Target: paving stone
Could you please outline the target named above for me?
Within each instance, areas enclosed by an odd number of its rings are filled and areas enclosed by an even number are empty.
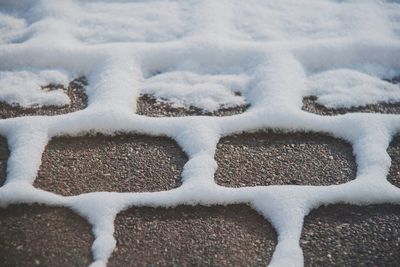
[[[313,211],[306,217],[302,237],[300,243],[304,252],[305,266],[399,266],[400,258],[400,206],[388,205],[355,206],[345,205],[330,205]]]
[[[397,114],[400,114],[400,103],[381,103],[366,105],[366,106],[347,108],[339,108],[335,109],[327,108],[317,103],[316,102],[317,98],[313,96],[309,97],[303,98],[303,110],[320,115],[334,115],[350,113],[358,112],[369,113]]]
[[[138,98],[137,105],[137,114],[142,115],[153,117],[167,117],[190,116],[204,115],[209,116],[226,116],[239,114],[245,112],[249,106],[245,105],[236,107],[226,108],[222,108],[216,111],[212,112],[206,112],[198,108],[194,107],[185,108],[181,107],[174,107],[168,103],[158,101],[153,97],[149,95],[144,95]]]
[[[395,185],[395,186],[400,187],[400,136],[395,136],[390,144],[388,149],[387,151],[392,160],[391,165],[390,171],[388,177],[388,181]]]
[[[108,137],[99,135],[95,136],[77,137],[72,138],[66,137],[52,139],[47,146],[42,157],[42,164],[34,184],[36,187],[63,195],[75,195],[83,193],[102,191],[128,192],[161,191],[175,188],[180,185],[180,177],[183,166],[187,160],[186,156],[174,141],[168,138],[160,137],[151,137],[136,135],[123,135]]]
[[[239,266],[265,266],[270,260],[277,241],[275,232],[271,225],[263,217],[246,205],[208,206],[180,206],[168,209],[160,208],[132,208],[118,215],[115,224],[115,236],[117,240],[117,247],[110,259],[109,266]]]
[[[0,186],[2,186],[4,184],[6,177],[7,162],[9,154],[8,146],[7,141],[6,139],[0,136]]]
[[[80,77],[70,82],[70,83],[67,89],[60,85],[51,84],[43,88],[48,90],[63,89],[69,97],[71,101],[71,104],[63,107],[49,106],[27,108],[23,108],[17,105],[10,105],[4,102],[0,102],[0,119],[10,118],[23,116],[42,115],[51,116],[55,115],[59,115],[69,113],[80,110],[85,108],[87,104],[87,98],[84,92],[84,86],[88,84],[84,77]]]
[[[61,266],[87,266],[92,262],[90,249],[93,241],[91,234],[91,227],[86,221],[71,211],[65,208],[46,207],[37,205],[12,205],[7,208],[0,208],[0,266]]]
[[[356,164],[351,145],[342,140],[320,134],[302,133],[278,133],[266,132],[238,135],[222,138],[217,146],[216,159],[218,166],[215,176],[216,182],[220,185],[232,187],[251,186],[284,185],[328,185],[345,183],[355,178],[356,172]]]

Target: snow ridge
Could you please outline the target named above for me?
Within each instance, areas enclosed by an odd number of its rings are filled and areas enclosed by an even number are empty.
[[[61,105],[67,103],[64,95],[36,90],[45,82],[67,82],[66,77],[85,76],[90,80],[87,89],[88,105],[86,109],[65,115],[20,117],[0,121],[0,134],[7,138],[10,150],[6,184],[0,188],[0,206],[18,203],[40,203],[53,206],[66,206],[81,214],[92,224],[95,238],[92,248],[94,260],[91,266],[105,266],[116,244],[113,234],[115,217],[119,212],[132,206],[171,207],[181,204],[207,205],[241,203],[249,204],[271,222],[278,234],[278,242],[270,266],[303,266],[303,255],[299,243],[304,218],[313,208],[333,203],[369,204],[374,203],[400,203],[400,190],[385,179],[392,161],[386,151],[392,137],[400,131],[400,116],[393,115],[357,113],[335,116],[320,116],[302,111],[302,97],[317,94],[319,103],[331,107],[349,107],[384,101],[400,101],[400,89],[382,79],[391,77],[400,71],[400,4],[396,1],[357,1],[314,0],[303,3],[294,0],[274,1],[131,1],[112,3],[105,1],[59,1],[41,0],[19,1],[3,0],[0,9],[0,100],[25,106],[40,105]],[[182,174],[182,186],[169,191],[136,193],[97,192],[66,197],[32,187],[45,147],[51,138],[63,135],[76,136],[94,132],[112,135],[118,132],[172,137],[189,157]],[[264,186],[233,188],[219,186],[214,183],[214,173],[217,167],[214,155],[219,138],[232,134],[265,129],[277,129],[287,131],[322,132],[352,143],[358,166],[356,179],[345,184],[326,186]],[[136,100],[141,92],[149,92],[180,105],[193,105],[206,110],[215,110],[219,105],[232,106],[248,102],[251,106],[245,113],[226,117],[197,116],[193,117],[153,118],[135,114]],[[33,84],[26,84],[25,75]],[[244,97],[235,96],[238,90]]]

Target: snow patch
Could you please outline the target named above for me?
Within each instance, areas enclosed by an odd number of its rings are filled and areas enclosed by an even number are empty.
[[[188,107],[193,106],[208,111],[214,111],[222,107],[226,108],[243,105],[246,103],[244,98],[241,96],[247,87],[249,80],[248,75],[202,75],[187,71],[174,71],[156,75],[146,79],[141,88],[141,93],[152,95],[159,99],[166,101],[177,107]]]
[[[68,86],[69,76],[65,73],[54,70],[45,70],[36,72],[26,71],[16,71],[12,72],[8,71],[0,71],[0,100],[12,105],[18,105],[25,108],[36,106],[64,106],[70,103],[69,97],[64,93],[62,89],[48,90],[50,89],[44,87],[50,84]]]
[[[400,101],[400,86],[391,83],[381,79],[380,77],[372,76],[359,71],[348,69],[336,69],[309,76],[309,89],[308,94],[313,95],[318,97],[317,103],[325,106],[329,108],[345,108],[361,106],[381,102],[385,102],[387,103]]]
[[[0,13],[0,44],[4,44],[11,43],[15,42],[23,33],[24,28],[25,30],[26,25],[25,21],[22,19],[17,18],[13,16]]]

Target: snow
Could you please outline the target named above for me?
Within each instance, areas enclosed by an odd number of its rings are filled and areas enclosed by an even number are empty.
[[[345,1],[323,0],[297,1],[293,0],[271,1],[254,0],[246,1],[99,1],[1,0],[0,9],[0,100],[26,107],[40,105],[66,105],[69,101],[61,90],[41,91],[40,87],[50,83],[66,84],[73,77],[84,75],[88,78],[88,108],[60,116],[36,116],[0,120],[0,134],[7,138],[11,152],[8,163],[6,184],[0,188],[0,206],[18,203],[40,203],[53,206],[67,206],[80,214],[92,224],[95,238],[92,248],[94,259],[92,266],[105,266],[115,246],[113,220],[119,212],[132,206],[154,206],[171,207],[181,204],[209,205],[239,203],[249,204],[270,221],[277,231],[279,238],[270,266],[303,266],[303,255],[299,243],[304,216],[318,206],[342,202],[362,205],[372,203],[400,203],[400,190],[386,180],[391,162],[386,150],[390,141],[400,130],[400,115],[356,113],[334,116],[319,116],[301,110],[303,96],[316,95],[319,103],[328,107],[348,107],[380,102],[400,101],[399,87],[384,81],[400,73],[400,5],[398,1],[351,0]],[[170,191],[135,193],[98,192],[66,197],[32,187],[45,146],[52,137],[63,135],[83,135],[94,132],[112,134],[116,132],[166,136],[175,139],[189,157],[182,174],[182,186]],[[217,143],[222,136],[264,129],[295,131],[320,132],[344,139],[352,144],[358,167],[356,179],[346,184],[327,186],[264,186],[233,188],[217,186],[214,181],[214,173],[217,167],[214,157]],[[201,116],[166,118],[152,118],[135,114],[137,97],[146,93],[179,106],[194,106],[210,111],[222,106],[251,105],[244,114],[224,117]]]
[[[61,106],[68,105],[70,101],[69,97],[64,93],[62,89],[48,90],[41,88],[50,84],[67,86],[69,79],[67,74],[53,70],[44,70],[39,72],[21,71],[0,71],[0,100],[12,104],[16,104],[22,107],[45,106]]]
[[[2,44],[10,42],[15,42],[21,34],[21,33],[26,26],[24,20],[5,14],[1,14],[0,17],[0,44]]]
[[[358,71],[347,69],[337,69],[318,73],[309,77],[309,82],[310,94],[318,97],[318,103],[330,108],[336,108],[362,106],[379,102],[400,102],[400,91],[398,86],[387,81],[382,80],[383,77],[379,77],[371,75]]]
[[[241,94],[246,89],[249,79],[248,75],[212,75],[208,74],[202,75],[186,71],[172,71],[162,73],[149,78],[146,81],[140,89],[141,93],[152,95],[159,99],[165,100],[175,106],[182,106],[187,107],[194,106],[209,111],[214,111],[222,107],[232,107],[242,105],[246,103],[243,97],[234,94],[237,93]]]

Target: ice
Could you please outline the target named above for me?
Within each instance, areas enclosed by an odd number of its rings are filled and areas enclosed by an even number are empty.
[[[304,216],[318,206],[343,202],[361,205],[373,203],[400,203],[400,190],[386,180],[391,161],[386,151],[391,139],[400,131],[400,116],[395,115],[355,113],[335,116],[319,116],[301,110],[303,96],[316,95],[319,103],[328,107],[349,107],[381,102],[400,102],[399,86],[384,80],[400,74],[400,3],[396,1],[351,0],[213,1],[102,1],[0,0],[0,100],[21,107],[64,105],[69,103],[68,97],[60,90],[49,91],[41,89],[50,83],[66,85],[73,77],[86,76],[89,83],[85,89],[88,97],[88,108],[73,113],[55,116],[31,116],[0,120],[0,134],[7,138],[10,151],[6,182],[0,189],[0,207],[18,203],[39,203],[70,208],[91,222],[96,240],[92,246],[93,266],[105,266],[116,244],[113,234],[113,222],[117,213],[132,206],[171,207],[181,204],[211,205],[241,203],[249,204],[273,224],[280,238],[270,266],[303,266],[303,255],[299,242]],[[117,132],[172,137],[189,157],[182,174],[182,186],[169,191],[137,193],[98,192],[65,197],[33,187],[45,146],[55,136],[101,133],[111,135]],[[352,144],[358,167],[356,179],[345,184],[328,186],[267,186],[232,188],[215,185],[214,174],[217,167],[214,156],[218,141],[223,136],[267,129],[290,131],[322,132],[345,140]],[[250,103],[250,108],[240,115],[221,117],[200,116],[152,118],[135,114],[137,98],[142,94],[149,94],[178,106],[193,106],[211,111],[223,106],[232,107]]]

